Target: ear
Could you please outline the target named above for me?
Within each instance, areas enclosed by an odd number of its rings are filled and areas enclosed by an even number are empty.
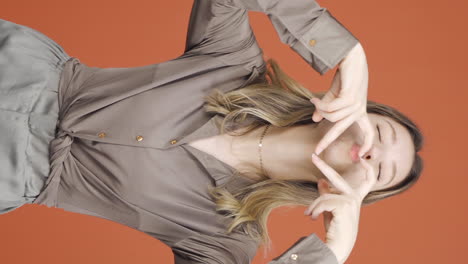
[[[329,187],[329,192],[335,194],[341,194],[342,192],[337,189],[333,187]]]
[[[325,179],[319,179],[324,182],[324,188],[326,189],[326,193],[341,194],[341,192],[340,191],[329,184],[328,181],[324,180]]]
[[[327,193],[330,193],[329,185],[328,185],[327,181],[323,179],[319,179],[318,182],[318,190],[320,195]]]

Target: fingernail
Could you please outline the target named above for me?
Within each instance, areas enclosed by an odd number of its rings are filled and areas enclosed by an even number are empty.
[[[321,148],[317,148],[315,153],[317,154],[315,155],[319,155],[322,151],[322,149]]]
[[[361,150],[358,154],[360,158],[364,155],[364,151]]]

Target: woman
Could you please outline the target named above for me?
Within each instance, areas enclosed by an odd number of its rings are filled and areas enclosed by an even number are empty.
[[[356,38],[314,1],[196,0],[193,6],[184,54],[168,62],[132,68],[105,68],[89,67],[67,54],[55,43],[39,32],[7,21],[0,21],[2,38],[1,60],[2,78],[10,80],[0,86],[8,104],[1,117],[23,117],[22,123],[10,119],[3,124],[19,126],[12,132],[2,125],[2,131],[10,132],[4,145],[12,156],[6,156],[8,171],[1,185],[12,195],[2,197],[3,214],[29,202],[112,220],[144,232],[162,241],[172,248],[176,263],[249,263],[255,254],[260,241],[268,241],[265,222],[272,208],[286,204],[308,205],[313,217],[326,209],[336,207],[332,221],[327,221],[327,244],[313,234],[298,242],[271,263],[344,263],[356,239],[360,203],[374,202],[408,189],[419,178],[421,136],[416,126],[392,108],[369,102],[366,109],[367,83],[361,48]],[[340,63],[339,73],[328,94],[310,102],[314,94],[285,76],[273,60],[265,61],[248,23],[247,10],[259,11],[268,14],[282,41],[288,44],[321,75]],[[33,72],[47,80],[58,80],[47,76],[60,73],[58,83],[42,83],[36,86],[14,85],[20,77],[5,74],[21,70],[24,75]],[[36,157],[45,151],[30,152],[39,142],[50,147],[50,172]],[[351,91],[359,92],[358,98],[334,104],[333,94],[338,89],[341,95]],[[56,93],[57,97],[37,96],[37,87]],[[397,153],[402,153],[394,179],[391,169]],[[223,133],[224,125],[233,131],[246,133],[238,137]],[[22,97],[13,97],[11,91],[21,91],[23,87],[28,93]],[[330,190],[318,178],[327,178],[334,188]],[[359,152],[368,159],[357,166]],[[48,53],[45,58],[37,58],[34,51]],[[40,193],[23,195],[34,186]],[[30,55],[23,60],[10,60],[22,54]],[[322,158],[309,160],[313,150]],[[351,151],[353,159],[348,154],[351,141],[357,145]],[[278,146],[283,147],[289,156],[280,155]],[[352,202],[355,206],[343,206],[339,201]],[[398,140],[390,146],[392,131]],[[382,167],[381,178],[377,179],[378,164]],[[256,152],[260,138],[264,148]],[[46,117],[57,117],[44,125]],[[359,107],[345,107],[355,101]],[[31,111],[41,104],[43,111]],[[331,111],[338,106],[345,111]],[[25,164],[29,173],[20,170]],[[336,120],[338,112],[345,118]],[[18,106],[27,105],[24,111]]]

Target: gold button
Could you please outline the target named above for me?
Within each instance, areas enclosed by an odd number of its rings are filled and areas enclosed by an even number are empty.
[[[136,139],[138,141],[142,141],[143,139],[143,137],[141,136],[137,136]]]
[[[169,142],[172,144],[174,144],[178,142],[176,141],[178,140],[174,139]]]
[[[295,260],[299,257],[298,256],[297,254],[291,254],[291,259]]]
[[[309,41],[309,45],[312,46],[314,46],[316,44],[316,40],[312,39]]]
[[[98,137],[103,138],[106,136],[106,133],[102,132],[98,134]]]

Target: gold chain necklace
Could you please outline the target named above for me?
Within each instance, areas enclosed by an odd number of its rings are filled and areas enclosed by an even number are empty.
[[[261,151],[263,137],[264,137],[267,131],[271,124],[267,125],[262,134],[260,138],[260,141],[258,147],[259,145],[259,152],[260,166],[262,171],[266,176],[267,174],[265,170],[264,171],[263,165]]]

